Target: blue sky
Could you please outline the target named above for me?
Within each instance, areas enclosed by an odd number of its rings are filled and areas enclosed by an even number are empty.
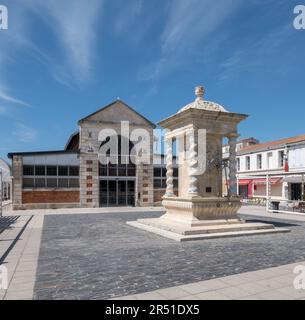
[[[305,133],[305,30],[298,31],[293,28],[294,6],[305,1],[279,0],[111,0],[0,0],[0,4],[7,6],[9,11],[9,30],[0,30],[0,157],[6,158],[7,152],[62,149],[71,133],[77,130],[77,121],[119,97],[142,114],[155,122],[167,117],[194,99],[194,87],[200,84],[206,87],[206,99],[218,102],[231,111],[249,114],[250,118],[239,127],[242,137],[254,136],[262,141],[281,138]]]

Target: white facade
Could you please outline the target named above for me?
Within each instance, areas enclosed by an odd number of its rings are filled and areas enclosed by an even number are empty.
[[[5,201],[11,199],[11,170],[9,166],[4,160],[0,159],[0,167],[1,175],[0,180],[1,178],[0,185],[0,192],[2,192],[2,195],[1,200]]]
[[[271,201],[278,201],[282,203],[286,203],[290,201],[304,200],[305,166],[305,136],[287,139],[258,145],[240,150],[238,153],[237,168],[237,176],[239,184],[239,189],[241,196],[245,198],[264,199],[268,198]],[[269,178],[269,191],[268,189],[267,175]]]

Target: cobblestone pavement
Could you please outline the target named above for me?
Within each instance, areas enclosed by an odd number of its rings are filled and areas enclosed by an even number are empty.
[[[215,278],[273,267],[305,260],[305,223],[258,217],[242,216],[248,220],[276,221],[277,226],[283,226],[291,229],[291,233],[208,240],[180,243],[128,226],[125,222],[145,217],[159,217],[162,212],[124,212],[124,213],[93,215],[67,215],[45,216],[34,295],[34,299],[105,299],[141,293]]]

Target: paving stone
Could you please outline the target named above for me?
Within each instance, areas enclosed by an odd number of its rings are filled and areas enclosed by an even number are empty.
[[[34,295],[35,299],[107,299],[130,295],[134,295],[175,286],[182,286],[202,281],[294,263],[305,260],[305,223],[300,221],[296,222],[277,219],[252,217],[248,215],[241,217],[252,221],[269,222],[290,229],[290,233],[223,239],[217,239],[183,243],[179,243],[127,226],[125,221],[131,221],[146,217],[151,218],[160,216],[162,212],[147,211],[149,212],[126,211],[120,213],[53,215],[45,216]],[[250,282],[263,281],[272,277],[280,276],[280,273],[262,272],[258,275],[254,276],[250,273],[243,275],[240,281]],[[212,287],[212,281],[205,284],[204,291],[198,292],[204,295],[213,290],[230,286],[230,283],[217,279],[219,287]],[[267,286],[266,290],[275,289],[286,286],[283,282],[278,286],[271,282]],[[197,292],[198,287],[190,286],[194,292],[187,291],[189,295]],[[231,285],[238,286],[239,282],[236,277],[236,283]]]

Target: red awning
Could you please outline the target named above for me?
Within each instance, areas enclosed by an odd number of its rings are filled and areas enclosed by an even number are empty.
[[[240,186],[249,185],[247,184],[251,183],[252,180],[246,179],[242,179],[238,181],[238,183]]]
[[[253,184],[258,185],[266,185],[266,179],[254,179],[252,180]],[[270,178],[269,181],[270,184],[273,185],[277,184],[282,181],[282,178]]]

